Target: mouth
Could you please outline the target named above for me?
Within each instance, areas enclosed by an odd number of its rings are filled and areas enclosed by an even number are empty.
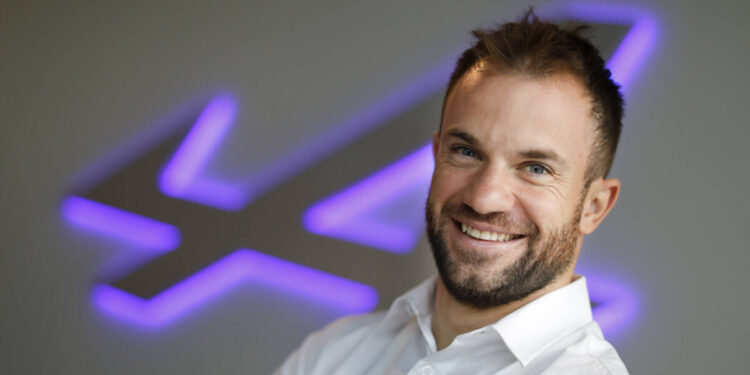
[[[454,222],[460,231],[468,236],[478,240],[493,242],[508,242],[524,238],[526,235],[512,233],[500,232],[485,230],[481,230],[470,225],[454,220]]]

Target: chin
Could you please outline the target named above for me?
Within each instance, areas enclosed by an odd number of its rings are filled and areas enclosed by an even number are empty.
[[[426,212],[427,233],[441,280],[452,297],[463,304],[480,309],[495,307],[519,300],[547,286],[567,271],[574,265],[581,234],[577,227],[578,220],[573,220],[550,233],[542,236],[537,229],[523,238],[498,245],[475,239],[466,239],[460,228],[456,234],[455,224],[444,208],[438,218],[428,201]]]

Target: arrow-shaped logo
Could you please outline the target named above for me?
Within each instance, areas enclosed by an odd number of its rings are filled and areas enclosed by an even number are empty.
[[[188,132],[175,135],[92,188],[67,197],[62,204],[63,215],[73,224],[133,242],[162,254],[157,259],[113,283],[96,285],[92,295],[97,306],[115,315],[149,326],[163,325],[241,282],[256,282],[292,292],[339,308],[342,313],[369,311],[377,305],[378,293],[369,284],[375,284],[376,272],[363,272],[362,264],[387,264],[399,275],[399,262],[388,258],[388,253],[409,254],[423,233],[423,206],[433,165],[430,153],[418,126],[411,137],[404,136],[402,127],[397,128],[401,141],[395,152],[421,145],[416,151],[332,196],[320,199],[336,185],[351,181],[351,176],[338,176],[339,158],[325,158],[345,147],[351,161],[372,153],[378,139],[387,139],[393,146],[393,126],[383,126],[428,101],[439,102],[440,88],[451,67],[450,62],[403,86],[385,99],[345,120],[332,132],[322,135],[255,175],[244,184],[232,184],[204,177],[202,170],[234,122],[237,106],[234,99],[227,95],[216,97],[205,106]],[[654,44],[656,29],[654,20],[646,14],[628,7],[594,4],[573,4],[544,12],[560,19],[575,19],[596,23],[622,25],[628,29],[607,63],[626,93],[634,74]],[[614,330],[627,324],[637,312],[637,298],[620,284],[589,277],[595,314],[605,330]],[[343,251],[317,234],[390,252],[386,253]],[[317,235],[305,234],[289,220],[303,215],[304,228]],[[245,248],[249,244],[256,248],[273,249],[273,254]],[[351,143],[367,132],[370,142]],[[388,215],[388,207],[397,206],[401,215]],[[387,163],[394,152],[373,163]],[[293,190],[295,186],[314,186],[302,192]]]

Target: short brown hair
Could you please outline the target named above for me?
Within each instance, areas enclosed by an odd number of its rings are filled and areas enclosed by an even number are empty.
[[[472,33],[476,40],[473,45],[462,53],[451,76],[443,103],[443,113],[450,93],[464,74],[481,61],[500,71],[520,74],[531,77],[544,77],[556,74],[570,74],[582,84],[592,100],[592,116],[597,121],[595,142],[587,164],[585,185],[587,186],[597,177],[607,177],[611,167],[621,132],[624,101],[618,85],[612,80],[610,70],[605,67],[605,63],[599,52],[581,33],[589,27],[583,25],[567,28],[563,28],[553,23],[539,20],[531,7],[518,21],[504,24],[492,29],[476,29]]]

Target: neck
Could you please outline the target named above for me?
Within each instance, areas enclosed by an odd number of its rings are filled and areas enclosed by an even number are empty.
[[[503,305],[480,309],[466,305],[456,300],[447,290],[440,277],[438,277],[435,293],[434,310],[431,327],[437,346],[437,350],[442,350],[451,344],[456,336],[484,327],[497,321],[523,306],[544,295],[568,284],[572,281],[573,273],[566,273],[543,288],[532,293],[526,297]]]

